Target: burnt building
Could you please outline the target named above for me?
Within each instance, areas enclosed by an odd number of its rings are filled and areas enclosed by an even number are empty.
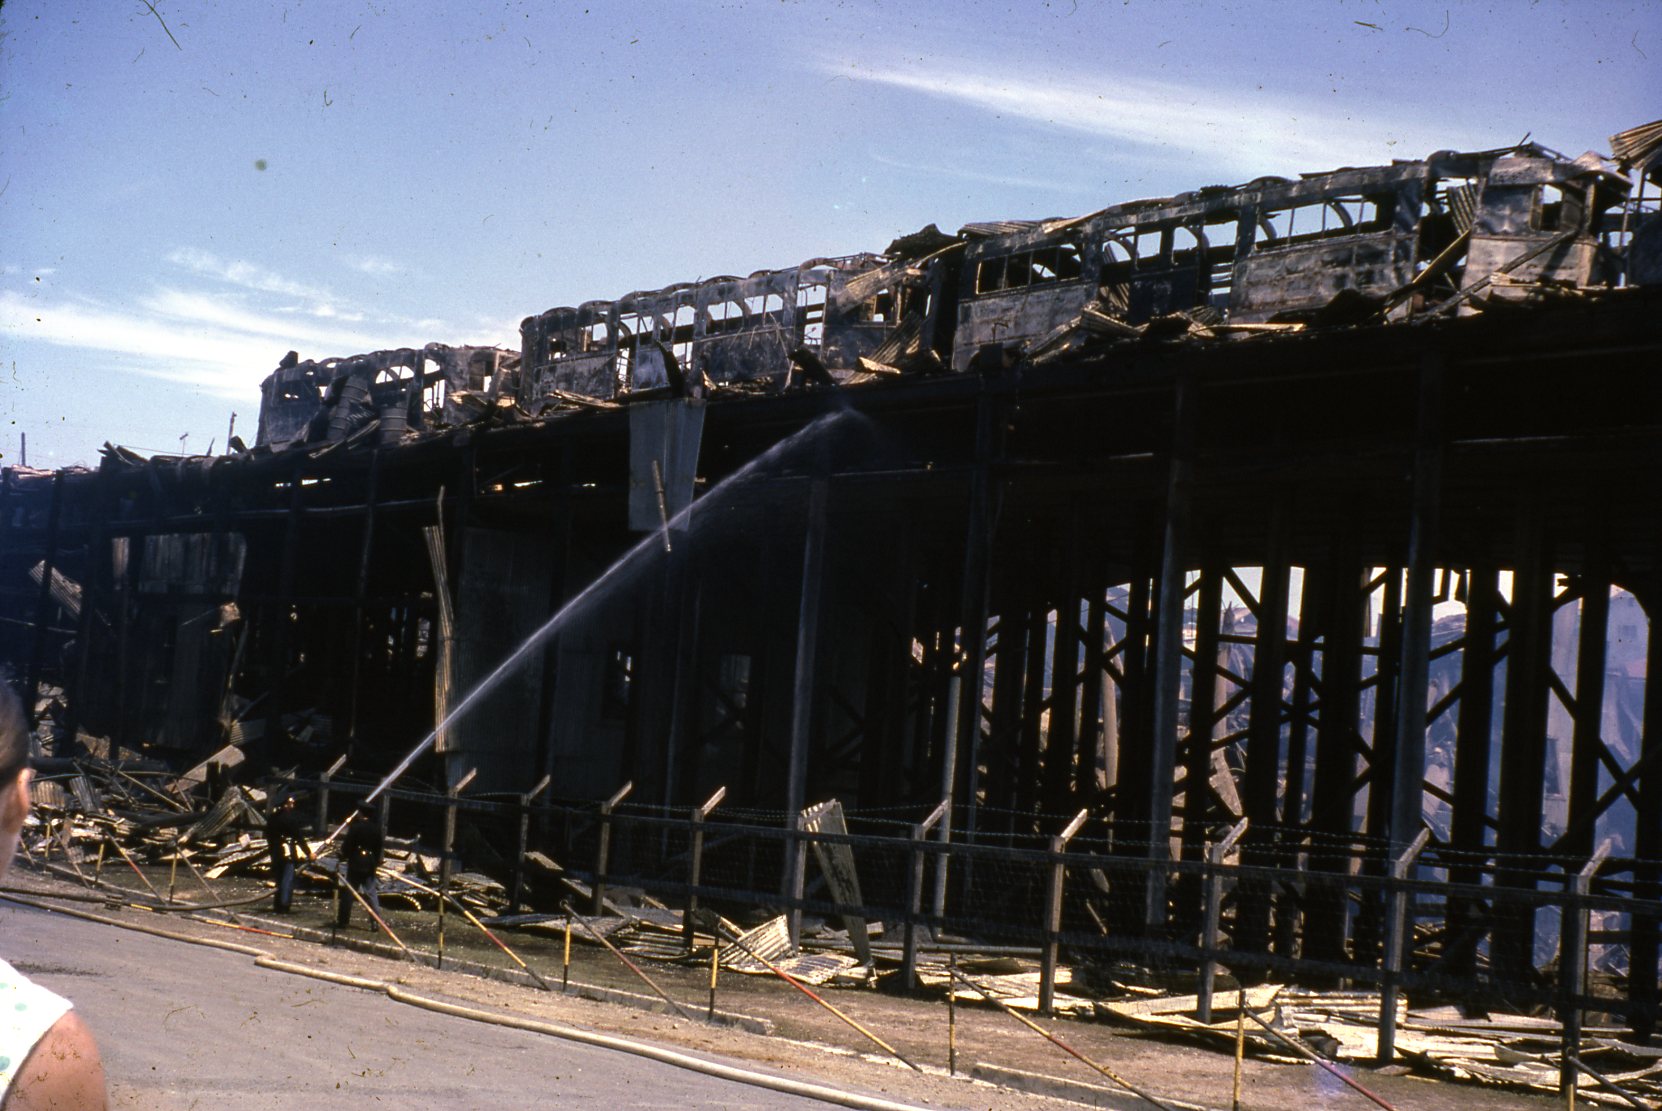
[[[6,471],[0,494],[0,655],[49,711],[66,752],[81,732],[183,763],[235,742],[250,767],[386,769],[435,733],[413,776],[440,789],[476,768],[475,791],[518,792],[547,774],[563,799],[603,799],[628,780],[638,801],[684,809],[724,786],[732,805],[787,815],[834,797],[852,814],[949,806],[956,838],[1031,837],[1085,809],[1119,852],[1196,860],[1220,823],[1249,818],[1243,861],[1346,874],[1360,849],[1408,845],[1425,821],[1452,852],[1511,859],[1495,883],[1534,890],[1556,858],[1584,858],[1615,836],[1639,901],[1662,894],[1662,704],[1647,614],[1659,596],[1662,304],[1656,125],[1615,137],[1617,159],[1564,157],[1536,145],[1215,187],[1070,218],[923,229],[883,250],[554,308],[525,318],[519,352],[439,346],[281,365],[265,383],[257,443],[218,457],[142,457],[110,447],[96,470]],[[1366,920],[1271,884],[1244,887],[1233,916],[1233,946],[1320,961],[1379,945]],[[1450,904],[1448,960],[1535,967],[1535,931]],[[1638,1013],[1655,1002],[1657,925],[1636,915],[1631,936]],[[1152,929],[1182,909],[1153,889],[1137,914]]]

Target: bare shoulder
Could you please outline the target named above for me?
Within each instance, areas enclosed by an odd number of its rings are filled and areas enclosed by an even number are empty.
[[[104,1072],[94,1037],[75,1011],[70,1010],[41,1037],[17,1071],[12,1086],[0,1106],[0,1111],[103,1111],[107,1106]]]

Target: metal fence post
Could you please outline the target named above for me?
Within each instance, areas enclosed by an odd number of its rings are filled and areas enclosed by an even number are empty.
[[[723,785],[701,806],[694,808],[689,818],[690,834],[689,888],[683,918],[683,935],[685,951],[690,954],[693,950],[695,935],[695,916],[698,905],[698,889],[701,879],[702,857],[704,841],[703,823],[707,817],[723,800],[727,789]]]
[[[1051,860],[1047,885],[1047,899],[1045,933],[1039,997],[1039,1010],[1048,1017],[1053,1011],[1055,979],[1058,956],[1062,914],[1065,861],[1062,857],[1068,843],[1088,817],[1088,810],[1082,809],[1050,843]]]
[[[1431,830],[1422,828],[1411,844],[1392,862],[1387,883],[1389,895],[1381,984],[1381,999],[1378,1029],[1377,1058],[1382,1066],[1393,1062],[1396,1027],[1396,1015],[1400,976],[1405,963],[1405,954],[1412,948],[1412,925],[1408,907],[1410,894],[1405,885],[1409,870],[1430,840]]]
[[[1220,869],[1225,859],[1249,827],[1249,819],[1243,818],[1234,825],[1221,842],[1207,849],[1208,870],[1204,892],[1204,915],[1201,945],[1203,957],[1197,989],[1197,1020],[1203,1023],[1212,1022],[1212,999],[1218,963],[1219,940],[1223,878]]]
[[[445,926],[446,910],[453,867],[453,856],[456,827],[457,802],[460,792],[468,786],[477,775],[477,768],[470,770],[459,780],[447,789],[444,822],[443,849],[440,864],[440,882],[439,887],[437,941],[438,964],[441,968],[445,950]]]
[[[315,830],[320,834],[326,834],[328,829],[328,809],[330,790],[330,783],[333,777],[347,761],[347,756],[343,754],[321,774],[317,803]]]
[[[922,843],[932,828],[948,814],[950,809],[950,796],[941,801],[928,817],[913,827],[911,835],[910,864],[910,880],[908,912],[904,925],[904,940],[902,974],[902,983],[908,991],[916,989],[917,946],[917,918],[921,912],[925,864]]]
[[[1589,893],[1592,878],[1610,852],[1611,842],[1606,839],[1569,884],[1567,896],[1561,909],[1560,945],[1560,992],[1559,1014],[1562,1031],[1562,1057],[1560,1073],[1560,1091],[1573,1108],[1578,1077],[1577,1061],[1580,1051],[1581,1027],[1581,997],[1584,993],[1590,911],[1585,900]]]
[[[612,797],[600,805],[600,823],[595,872],[592,893],[591,914],[597,917],[603,915],[603,891],[609,860],[612,812],[615,808],[633,789],[632,780],[625,783]]]
[[[518,801],[518,847],[512,870],[512,885],[509,903],[510,913],[517,912],[521,905],[523,883],[524,861],[528,848],[531,802],[551,783],[551,775],[545,775],[531,790],[520,795]]]

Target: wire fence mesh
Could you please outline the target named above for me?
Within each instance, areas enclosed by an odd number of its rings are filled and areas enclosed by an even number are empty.
[[[1220,967],[1243,981],[1279,980],[1315,987],[1391,987],[1425,1001],[1452,1000],[1518,1012],[1574,1009],[1629,1020],[1654,1004],[1629,979],[1634,951],[1654,953],[1662,917],[1662,862],[1615,858],[1589,862],[1559,855],[1461,852],[1432,842],[1411,859],[1383,840],[1285,827],[1248,830],[1231,845],[1227,826],[1211,827],[1200,839],[1153,838],[1149,827],[1089,820],[1063,845],[1056,836],[1069,819],[980,809],[972,829],[956,814],[925,830],[923,807],[845,814],[846,832],[806,830],[779,811],[718,808],[701,820],[695,811],[625,802],[609,810],[595,800],[451,797],[413,790],[392,790],[383,801],[392,831],[451,855],[456,866],[496,873],[518,893],[529,853],[560,870],[565,898],[652,900],[673,911],[697,904],[747,926],[780,914],[832,945],[852,920],[862,920],[879,952],[894,955],[906,940],[923,954],[961,946],[1051,959],[1073,985],[1156,970],[1170,983]],[[336,823],[369,792],[369,784],[317,781],[293,784],[320,792],[319,817]],[[853,863],[854,889],[836,881],[831,858],[841,850]],[[455,842],[442,844],[445,811],[456,813]],[[527,901],[548,901],[546,885]]]

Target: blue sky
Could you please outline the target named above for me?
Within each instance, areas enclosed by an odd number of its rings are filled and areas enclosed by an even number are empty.
[[[230,413],[251,434],[261,380],[290,347],[311,359],[432,341],[516,345],[518,320],[555,305],[881,247],[931,221],[950,231],[971,220],[1079,214],[1119,201],[1250,179],[1533,139],[1570,154],[1605,149],[1609,133],[1662,116],[1662,2],[1315,2],[749,2],[569,3],[271,2],[4,0],[0,31],[0,462],[13,463],[26,430],[31,465],[93,464],[105,439],[152,451],[222,447]]]

